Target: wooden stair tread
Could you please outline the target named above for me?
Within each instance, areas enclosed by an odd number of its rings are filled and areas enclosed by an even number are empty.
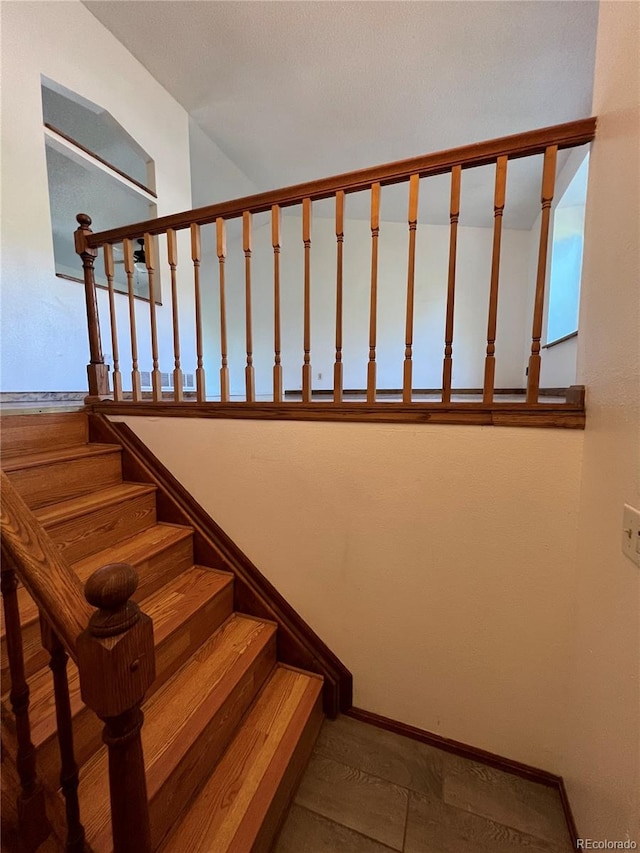
[[[10,456],[33,452],[44,445],[59,447],[85,444],[88,440],[88,424],[87,415],[83,412],[66,413],[14,414],[2,414],[0,437],[0,454]]]
[[[172,543],[194,535],[191,527],[160,522],[138,534],[73,564],[73,569],[83,583],[93,572],[108,563],[117,562],[126,562],[135,566],[140,562],[146,559],[152,554],[163,550]]]
[[[124,482],[94,492],[38,508],[33,511],[39,522],[46,528],[64,520],[78,518],[95,510],[107,507],[132,497],[147,494],[156,491],[155,485]]]
[[[192,528],[188,527],[164,523],[159,523],[143,531],[108,548],[72,564],[72,568],[78,576],[81,582],[85,582],[94,571],[109,563],[118,562],[128,562],[135,566],[155,553],[163,550],[172,544],[192,535]],[[21,587],[18,591],[18,597],[22,627],[38,619],[38,610],[27,590]],[[4,623],[3,623],[0,636],[4,636]]]
[[[234,613],[216,632],[144,705],[145,718],[142,734],[149,800],[153,799],[172,772],[179,768],[188,751],[198,743],[199,736],[224,703],[231,691],[268,643],[274,641],[276,628],[273,624]],[[112,850],[109,805],[109,788],[106,747],[102,747],[81,770],[79,787],[81,814],[89,844],[94,853]]]
[[[205,601],[214,597],[226,586],[233,582],[233,574],[194,565],[193,568],[183,573],[149,596],[140,605],[142,610],[152,618],[156,646],[163,640]]]
[[[5,473],[9,473],[13,471],[59,463],[77,459],[113,453],[121,453],[121,446],[112,444],[90,443],[92,444],[77,445],[59,448],[51,448],[44,452],[20,454],[3,457],[1,466]]]
[[[217,565],[217,556],[204,547],[191,526],[157,521],[158,516],[182,523],[184,515],[169,512],[163,502],[157,503],[158,486],[151,483],[122,482],[122,448],[111,432],[95,428],[99,443],[89,442],[89,420],[84,412],[68,417],[18,417],[5,429],[0,464],[81,583],[107,563],[130,562],[138,571],[139,583],[133,597],[153,621],[156,673],[143,707],[145,722],[141,732],[151,821],[151,841],[153,850],[241,853],[268,849],[310,752],[322,719],[322,678],[278,663],[277,623],[233,612],[235,574],[194,564],[196,551],[199,560]],[[67,674],[77,762],[81,764],[79,793],[81,817],[92,853],[112,852],[109,786],[108,753],[100,738],[102,723],[82,701],[78,668],[69,660]],[[45,789],[53,793],[59,786],[60,763],[53,679],[39,641],[38,611],[26,589],[17,589],[30,696],[31,736]],[[11,712],[6,675],[6,636],[2,625],[3,719],[6,715],[8,743],[15,744],[15,722]]]
[[[304,728],[319,700],[323,683],[321,678],[278,665],[251,708],[227,751],[172,834],[160,848],[163,853],[204,853],[232,851],[239,853],[250,850],[266,816],[279,780],[288,766]]]
[[[192,615],[232,582],[233,575],[196,566],[171,581],[141,602],[141,609],[154,620],[154,643],[157,648]],[[57,729],[51,671],[46,666],[29,679],[31,733],[33,745],[37,748],[55,735]],[[76,716],[85,707],[80,695],[79,673],[73,661],[69,660],[68,668],[69,691],[72,716]],[[11,709],[6,693],[2,698],[6,710]]]

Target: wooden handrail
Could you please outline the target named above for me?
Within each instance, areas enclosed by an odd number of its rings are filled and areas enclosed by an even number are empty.
[[[504,156],[515,159],[544,153],[548,146],[556,145],[559,150],[589,143],[595,138],[596,117],[579,120],[389,163],[253,195],[96,233],[85,235],[85,247],[96,248],[104,244],[121,242],[125,238],[133,239],[163,233],[169,229],[178,230],[192,226],[213,223],[217,218],[228,219],[242,216],[244,212],[258,213],[270,210],[275,205],[286,207],[301,203],[304,198],[314,201],[330,197],[340,191],[350,193],[369,189],[374,182],[385,186],[408,180],[412,174],[418,174],[420,178],[446,173],[456,166],[465,169],[489,164]]]
[[[4,472],[0,472],[2,496],[0,515],[2,530],[2,557],[9,560],[14,567],[25,587],[42,610],[72,659],[77,663],[77,639],[85,629],[93,611],[85,599],[81,583],[66,562],[52,541],[39,524]]]

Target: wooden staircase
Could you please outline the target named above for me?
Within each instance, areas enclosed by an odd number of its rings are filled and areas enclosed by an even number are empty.
[[[87,416],[80,413],[11,416],[2,418],[2,469],[82,582],[103,565],[126,562],[134,566],[140,581],[133,597],[153,622],[157,677],[146,694],[142,733],[153,850],[209,853],[267,851],[272,844],[322,723],[322,677],[278,662],[276,622],[234,611],[234,574],[195,564],[193,528],[159,520],[155,485],[123,481],[120,445],[89,442]],[[69,664],[69,689],[76,759],[80,767],[80,814],[89,847],[97,853],[112,850],[107,749],[101,742],[102,723],[81,699],[78,670]],[[49,791],[58,790],[60,769],[55,705],[48,653],[41,646],[38,608],[23,586],[18,589],[25,668],[31,693],[30,718],[40,780]],[[4,625],[2,632],[3,740],[10,755],[15,753],[15,722],[8,699],[10,684]]]

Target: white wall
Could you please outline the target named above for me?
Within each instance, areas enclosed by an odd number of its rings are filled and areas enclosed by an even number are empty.
[[[208,205],[258,192],[257,187],[221,150],[204,132],[190,115],[189,120],[189,137],[192,199],[194,208]]]
[[[634,3],[602,2],[600,6],[593,111],[598,117],[598,129],[591,156],[587,206],[577,378],[587,386],[587,418],[579,511],[578,568],[574,595],[572,671],[566,765],[564,771],[578,826],[583,835],[601,839],[640,839],[640,569],[620,554],[623,503],[640,508],[640,252],[640,78],[637,70],[640,53],[640,7]]]
[[[576,336],[542,351],[542,359],[540,384],[542,388],[563,388],[576,384],[576,368],[578,345],[578,340]]]
[[[453,387],[481,387],[483,382],[492,240],[492,228],[459,227],[453,369]],[[418,227],[416,256],[413,387],[441,387],[449,242],[449,227],[431,225]],[[378,388],[401,388],[404,353],[408,244],[408,226],[394,222],[380,223],[378,295],[377,380]],[[530,232],[504,229],[502,245],[498,325],[496,387],[523,387],[525,362],[522,343],[531,321],[525,316]],[[368,356],[371,247],[369,222],[346,218],[344,249],[344,321],[343,344],[344,388],[365,388]],[[312,221],[312,301],[311,357],[314,389],[332,389],[335,352],[336,244],[333,218],[317,216]],[[302,228],[300,215],[286,214],[282,219],[281,288],[284,387],[288,390],[301,389],[301,367],[303,360],[303,295],[304,289]],[[252,287],[256,393],[270,395],[272,390],[273,344],[273,257],[269,214],[254,217],[252,260]],[[231,222],[227,244],[226,279],[228,299],[229,351],[232,395],[244,395],[245,337],[244,258],[238,224]],[[218,275],[213,234],[209,235],[203,273],[206,284],[207,352],[211,394],[218,394],[219,344]]]
[[[116,418],[127,422],[237,543],[354,673],[355,705],[559,773],[563,772],[562,749],[567,698],[568,650],[573,628],[570,619],[575,582],[575,537],[583,432],[577,431],[435,426],[290,423],[159,418]]]
[[[12,3],[3,5],[3,197],[2,308],[5,319],[2,348],[2,391],[84,390],[88,350],[82,285],[55,277],[42,124],[40,74],[106,108],[156,162],[159,216],[190,208],[199,205],[256,192],[255,186],[107,30],[77,1]],[[491,241],[490,229],[460,227],[453,382],[458,386],[478,386],[482,383]],[[418,228],[414,386],[439,386],[443,351],[448,227],[431,226]],[[407,226],[383,221],[380,242],[380,288],[378,345],[379,387],[400,387],[403,356],[407,250]],[[497,385],[522,386],[524,367],[521,341],[526,338],[524,263],[525,231],[504,230],[497,345]],[[366,381],[370,239],[367,222],[347,219],[345,241],[345,387],[364,387]],[[312,316],[312,359],[314,388],[330,388],[334,353],[335,241],[331,219],[316,216],[313,229]],[[302,358],[302,247],[299,217],[288,215],[283,218],[283,359],[286,388],[299,388]],[[259,393],[271,392],[272,342],[272,259],[269,230],[256,216],[253,271],[254,285],[255,360]],[[243,394],[244,339],[242,255],[237,224],[229,225],[230,355],[233,393]],[[205,350],[209,394],[218,394],[219,346],[216,259],[212,229],[203,229]],[[195,371],[193,277],[187,233],[179,234],[179,275],[182,370]],[[161,238],[158,276],[164,303],[158,312],[161,370],[173,369],[168,270],[165,241]],[[116,295],[121,362],[125,389],[130,386],[130,344],[126,297]],[[140,370],[151,370],[148,305],[136,302]],[[106,292],[99,291],[103,346],[106,360],[112,362]]]
[[[80,2],[55,2],[4,3],[2,7],[2,219],[2,391],[85,390],[88,350],[83,285],[55,277],[47,182],[41,100],[41,74],[107,109],[155,160],[159,216],[191,207],[188,125],[187,114]],[[193,353],[193,318],[190,268],[182,264],[180,286],[183,292],[182,318],[185,353]],[[164,303],[159,315],[163,370],[173,368],[169,319],[169,284],[166,265],[162,275]],[[150,368],[148,304],[138,302],[140,368]],[[123,372],[130,370],[125,298],[117,295]],[[107,358],[111,355],[105,291],[99,291],[103,344]],[[188,244],[181,240],[182,259],[189,259]],[[193,357],[189,355],[184,367],[194,369]]]

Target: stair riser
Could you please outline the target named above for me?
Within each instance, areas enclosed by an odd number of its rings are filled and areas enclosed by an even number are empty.
[[[242,721],[228,748],[183,817],[179,820],[171,834],[163,840],[158,853],[213,853],[265,853],[269,851],[312,749],[322,721],[322,680],[295,669],[278,665]]]
[[[39,623],[37,620],[22,626],[22,638],[25,674],[28,678],[48,663],[49,657],[47,652],[42,647]],[[10,679],[5,636],[1,637],[1,690],[3,695],[10,690]]]
[[[105,508],[100,508],[79,517],[45,526],[47,532],[56,544],[63,555],[70,562],[74,562],[113,545],[155,524],[156,520],[156,511],[155,492],[144,495],[137,496]]]
[[[151,594],[162,587],[166,583],[191,567],[194,563],[193,546],[193,535],[190,535],[166,548],[148,559],[135,564],[135,568],[138,574],[139,582],[138,588],[132,597],[138,603]]]
[[[56,502],[86,494],[121,482],[121,450],[60,462],[19,469],[9,472],[9,477],[12,483],[29,507],[33,509]]]
[[[240,721],[275,665],[276,659],[276,635],[272,635],[242,679],[231,689],[218,711],[210,720],[193,746],[177,768],[167,779],[159,790],[149,790],[152,848],[155,849],[162,839],[173,826],[180,815],[209,776],[212,768],[222,755]]]
[[[56,449],[84,444],[88,441],[88,428],[86,415],[82,413],[62,413],[58,414],[48,414],[8,416],[3,418],[0,446],[2,455],[7,456],[21,454],[42,452],[49,448]]]
[[[146,560],[135,564],[139,579],[139,585],[133,597],[138,602],[193,565],[193,536],[188,536]],[[26,677],[32,675],[48,662],[48,655],[41,647],[39,623],[37,619],[22,625],[22,637]],[[1,643],[2,679],[2,692],[5,693],[9,688],[8,661],[6,651],[6,639],[3,635]],[[26,590],[22,594],[27,595]]]
[[[156,680],[152,686],[150,695],[169,679],[197,650],[233,612],[233,584],[229,584],[212,600],[208,602],[189,620],[184,623],[156,648]]]
[[[251,830],[251,815],[247,813],[243,824],[226,853],[243,853],[250,848],[253,853],[269,853],[285,819],[288,807],[292,801],[301,778],[308,763],[324,719],[322,704],[322,694],[319,694],[310,713],[305,721],[303,714],[298,714],[296,720],[292,721],[292,727],[300,727],[302,733],[298,738],[296,746],[290,756],[283,776],[278,780],[268,780],[268,784],[276,788],[265,815],[260,812],[257,816],[257,824],[260,828],[256,837]],[[261,797],[255,797],[252,805],[260,801]]]
[[[146,695],[148,700],[231,614],[233,602],[233,587],[230,583],[212,600],[207,603],[156,646],[156,679]],[[84,705],[73,718],[74,745],[77,764],[81,765],[86,762],[101,745],[102,722]],[[54,787],[57,785],[60,769],[60,761],[56,733],[37,747],[37,763],[43,778]]]

